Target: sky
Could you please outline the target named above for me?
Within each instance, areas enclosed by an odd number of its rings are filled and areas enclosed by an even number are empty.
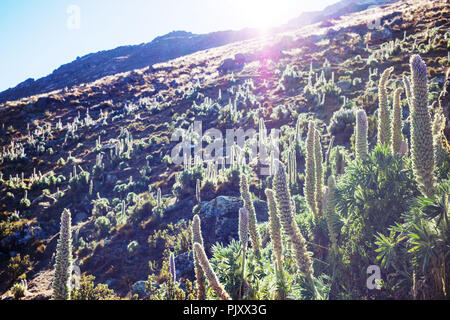
[[[0,92],[16,85],[29,78],[38,78],[48,75],[60,66],[86,54],[111,49],[123,45],[133,45],[152,41],[156,37],[177,30],[183,30],[199,34],[227,30],[238,30],[248,27],[261,28],[280,25],[298,16],[305,11],[321,10],[338,0],[25,0],[0,0]]]

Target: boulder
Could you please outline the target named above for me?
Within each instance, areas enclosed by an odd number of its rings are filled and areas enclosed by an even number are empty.
[[[73,219],[73,224],[75,225],[86,220],[88,217],[88,216],[85,212],[81,211],[79,211],[75,216],[74,221]]]
[[[238,221],[239,209],[244,206],[241,198],[225,196],[220,196],[210,201],[201,203],[199,209],[199,215],[202,222],[202,231],[206,250],[208,251],[213,244],[217,242],[227,244],[233,239],[238,239]],[[264,222],[268,220],[268,214],[267,205],[265,201],[256,200],[254,203],[255,210],[258,222]]]
[[[246,62],[246,56],[243,54],[239,53],[235,55],[234,59],[228,58],[230,59],[225,59],[222,63],[218,68],[219,74],[226,74],[234,71],[238,71],[242,70]]]
[[[352,82],[349,80],[342,80],[337,83],[337,86],[340,88],[345,92],[346,92],[350,91],[353,87]]]
[[[177,256],[175,258],[176,273],[177,279],[183,278],[187,278],[191,280],[195,280],[194,269],[194,265],[193,252],[191,251]]]
[[[133,294],[138,294],[139,297],[143,297],[147,295],[148,295],[146,291],[146,281],[143,280],[135,282],[132,286],[132,290]]]
[[[387,41],[389,41],[393,39],[393,36],[392,32],[388,29],[386,28],[384,28],[380,30],[375,30],[369,33],[367,38],[369,43],[374,44],[378,44],[383,43]]]

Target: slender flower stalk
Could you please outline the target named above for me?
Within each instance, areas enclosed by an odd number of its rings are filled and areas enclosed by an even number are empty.
[[[290,238],[292,247],[294,251],[296,263],[300,271],[306,278],[311,288],[315,288],[313,277],[314,270],[313,269],[311,259],[307,250],[305,238],[304,239],[294,218],[294,209],[286,177],[286,173],[284,165],[280,161],[278,170],[274,178],[274,188],[277,207],[280,213],[281,219],[281,224],[285,232]]]
[[[245,273],[246,253],[248,242],[248,225],[249,219],[248,214],[248,210],[244,208],[240,208],[239,213],[239,237],[241,245],[242,251],[242,263],[241,280],[241,284],[240,288],[239,297],[242,297],[242,290],[243,288],[245,283],[244,278]]]
[[[386,87],[386,83],[391,73],[393,72],[394,68],[392,67],[385,70],[382,74],[379,82],[378,93],[379,99],[378,120],[378,124],[377,143],[381,145],[390,145],[391,141],[392,132],[391,123],[391,116],[388,104],[387,94]]]
[[[366,112],[362,109],[357,111],[356,116],[356,146],[355,151],[356,159],[362,159],[367,156],[368,152],[368,125]]]
[[[336,220],[335,209],[335,178],[332,174],[328,179],[328,187],[326,205],[326,214],[327,224],[330,236],[331,241],[333,246],[337,246],[337,235],[334,228]]]
[[[397,88],[394,93],[393,107],[392,128],[392,140],[391,144],[393,153],[399,153],[400,151],[401,144],[403,140],[402,129],[403,129],[402,116],[402,110],[400,102],[401,98],[401,94],[403,93],[403,88]]]
[[[315,190],[315,197],[316,203],[317,213],[320,217],[322,215],[322,211],[323,189],[323,158],[322,147],[318,130],[316,128],[315,133],[315,142],[314,146],[315,162]]]
[[[282,268],[283,264],[282,255],[283,245],[282,247],[281,228],[280,219],[279,219],[273,190],[269,189],[265,189],[265,193],[267,197],[269,213],[269,228],[270,236],[272,240],[272,245],[275,258],[278,268]]]
[[[248,225],[249,229],[251,244],[256,256],[260,258],[261,242],[259,233],[257,229],[257,222],[256,215],[253,203],[251,199],[248,182],[246,176],[243,172],[241,175],[240,186],[241,197],[242,197],[244,203],[244,207],[248,210],[248,215],[249,221]]]
[[[231,300],[230,296],[225,290],[222,285],[219,281],[215,273],[210,264],[203,247],[198,243],[194,243],[194,251],[197,257],[201,267],[204,272],[209,283],[211,287],[214,291],[217,296],[222,300]]]
[[[201,203],[201,184],[199,179],[197,179],[196,184],[196,199],[198,203]]]
[[[193,252],[194,258],[194,266],[196,278],[197,286],[197,300],[205,300],[206,293],[205,286],[205,277],[202,269],[200,265],[199,260],[194,250]],[[195,215],[193,219],[192,228],[192,239],[193,245],[196,243],[200,244],[203,248],[203,240],[201,232],[201,222],[199,216]]]
[[[308,128],[307,140],[306,161],[305,180],[304,193],[306,202],[308,207],[313,214],[317,216],[317,211],[315,195],[315,188],[316,180],[315,173],[316,175],[314,145],[315,147],[315,129],[314,122],[310,121]]]
[[[245,208],[240,208],[239,213],[239,238],[244,252],[246,251],[248,242],[248,227],[249,217],[248,210]]]
[[[169,260],[170,266],[170,270],[172,278],[172,280],[175,284],[176,280],[176,271],[175,262],[175,258],[173,253],[171,253],[170,256]]]
[[[56,252],[55,275],[53,283],[53,292],[52,299],[57,300],[70,300],[71,291],[72,261],[72,248],[71,225],[71,212],[65,208],[61,216],[61,222],[60,233],[57,245]]]
[[[411,75],[411,89],[412,99],[411,122],[411,153],[413,172],[419,188],[423,195],[429,198],[433,198],[435,190],[435,183],[436,179],[434,175],[434,153],[432,129],[431,118],[428,108],[428,90],[427,67],[425,63],[419,55],[413,55],[410,59]]]

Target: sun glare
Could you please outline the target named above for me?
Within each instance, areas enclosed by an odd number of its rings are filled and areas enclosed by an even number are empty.
[[[254,28],[260,28],[262,29],[270,27],[278,26],[284,23],[288,22],[288,20],[299,16],[302,12],[316,10],[320,5],[322,3],[331,1],[316,0],[311,2],[310,1],[290,0],[242,0],[233,2],[235,3],[236,16],[239,16],[242,21],[246,26]]]

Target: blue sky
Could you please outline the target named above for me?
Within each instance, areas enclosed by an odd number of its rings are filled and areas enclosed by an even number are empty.
[[[90,53],[114,48],[123,45],[131,45],[151,41],[156,37],[175,30],[182,30],[198,33],[205,33],[223,30],[238,30],[247,27],[266,27],[272,25],[279,25],[299,15],[302,11],[320,10],[338,0],[161,0],[10,0],[0,0],[0,92],[31,77],[36,79],[49,74],[61,65],[73,61],[77,57]],[[79,29],[68,28],[76,23],[77,11],[67,11],[72,5],[79,9]]]

